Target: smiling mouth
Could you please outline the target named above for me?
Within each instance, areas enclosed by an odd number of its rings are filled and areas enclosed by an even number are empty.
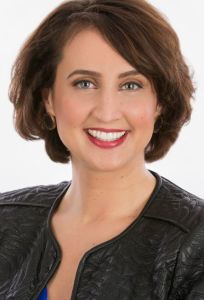
[[[107,132],[95,130],[89,129],[88,128],[87,132],[89,135],[99,140],[108,142],[115,141],[119,139],[124,136],[127,132],[128,131],[114,132]]]

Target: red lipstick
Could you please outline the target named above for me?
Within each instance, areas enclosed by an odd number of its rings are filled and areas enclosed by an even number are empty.
[[[112,141],[104,141],[96,138],[89,134],[88,131],[86,132],[89,139],[93,144],[101,148],[106,149],[111,149],[120,145],[126,140],[128,133],[128,131],[126,131],[126,132],[123,136],[116,140]],[[117,131],[112,129],[108,131],[105,132],[115,132]],[[119,130],[116,132],[125,131],[123,130]],[[101,131],[105,131],[101,129],[100,127],[100,130]],[[95,130],[99,130],[99,129],[92,129]]]

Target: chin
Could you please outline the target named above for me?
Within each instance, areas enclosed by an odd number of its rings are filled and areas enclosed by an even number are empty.
[[[110,172],[119,171],[124,168],[127,167],[128,163],[128,161],[121,161],[121,158],[120,161],[116,161],[118,160],[113,161],[113,159],[109,159],[108,161],[95,161],[92,163],[89,162],[88,167],[93,170],[97,172]]]

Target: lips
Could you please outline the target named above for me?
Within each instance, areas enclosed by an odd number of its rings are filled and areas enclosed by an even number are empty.
[[[95,145],[101,148],[110,149],[116,147],[120,145],[124,142],[127,137],[128,133],[128,131],[123,129],[115,129],[97,128],[90,128],[86,130],[85,130],[88,137],[91,142]]]
[[[106,132],[94,130],[88,129],[88,134],[98,139],[106,141],[111,141],[116,140],[118,139],[126,133],[126,131],[118,132]]]

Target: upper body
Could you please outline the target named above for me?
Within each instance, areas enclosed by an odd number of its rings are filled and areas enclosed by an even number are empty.
[[[195,246],[200,235],[202,215],[202,203],[195,197],[166,182],[158,188],[160,180],[146,168],[146,162],[151,162],[164,157],[177,138],[181,128],[190,119],[192,108],[191,104],[194,88],[188,67],[181,53],[178,37],[170,25],[156,9],[144,0],[75,0],[64,2],[47,16],[22,47],[14,65],[9,96],[14,105],[15,127],[24,139],[43,139],[48,156],[55,162],[72,163],[72,180],[69,188],[65,191],[50,224],[53,201],[66,184],[48,187],[38,187],[2,195],[2,225],[4,229],[3,242],[3,264],[11,267],[1,275],[3,292],[8,299],[20,297],[36,297],[43,285],[48,284],[49,300],[73,298],[84,299],[143,298],[174,299],[189,294],[196,281],[201,280],[202,266],[202,246]],[[124,234],[119,235],[133,220],[137,220]],[[189,268],[195,268],[191,277]],[[51,224],[56,240],[50,231]],[[103,245],[114,236],[118,237]],[[19,240],[19,229],[23,239]],[[151,196],[156,189],[155,198]],[[6,203],[11,200],[11,206]]]
[[[171,182],[155,173],[157,182],[154,191],[139,216],[117,235],[112,238],[94,246],[87,250],[80,259],[75,278],[71,299],[95,299],[128,300],[132,299],[157,300],[204,299],[204,201],[180,188]],[[0,194],[0,295],[0,299],[31,300],[36,300],[43,288],[47,285],[58,269],[62,258],[61,253],[61,248],[50,225],[52,218],[69,187],[71,182],[63,182],[57,185],[31,187],[23,189]],[[67,273],[69,270],[69,265],[67,265]]]

